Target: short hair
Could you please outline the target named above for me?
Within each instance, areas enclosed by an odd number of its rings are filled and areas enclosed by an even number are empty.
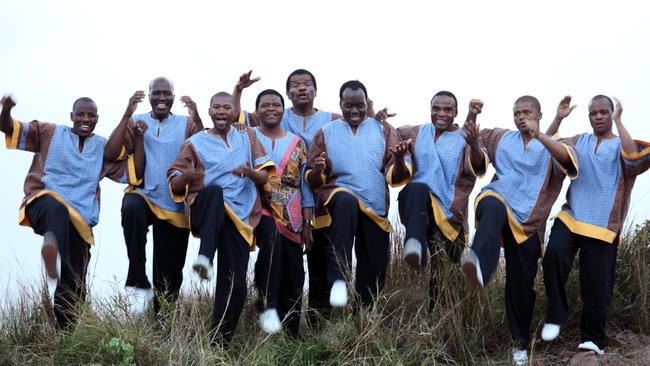
[[[368,98],[368,94],[366,88],[360,81],[356,80],[351,80],[346,82],[341,86],[339,94],[340,100],[342,100],[342,97],[344,90],[349,88],[353,90],[357,90],[361,89],[364,93],[364,94],[367,100]]]
[[[210,99],[210,107],[212,104],[212,102],[214,98],[219,97],[228,97],[233,98],[233,97],[230,93],[223,91],[222,91],[215,93]]]
[[[170,87],[173,94],[174,92],[174,87],[173,82],[169,79],[165,77],[160,76],[160,77],[155,78],[149,82],[149,92],[151,92],[153,85],[156,81],[163,80],[167,81],[170,85]]]
[[[589,107],[594,101],[600,99],[606,99],[610,107],[610,111],[613,112],[614,110],[614,105],[612,99],[609,97],[608,96],[599,94],[599,95],[594,96],[590,101],[589,103]]]
[[[91,103],[95,104],[95,108],[96,107],[96,103],[91,98],[87,97],[81,97],[76,100],[75,100],[73,104],[72,111],[74,111],[76,107],[79,102],[84,102]]]
[[[443,90],[436,93],[432,98],[430,102],[430,104],[432,104],[434,99],[439,96],[445,96],[449,97],[453,99],[455,104],[455,108],[457,111],[458,105],[457,99],[456,97],[452,92],[446,91]]]
[[[533,96],[527,95],[525,95],[520,97],[515,101],[515,105],[519,103],[527,102],[531,102],[538,112],[541,112],[541,105],[538,99]]]
[[[305,69],[297,69],[292,72],[291,72],[287,78],[286,83],[286,91],[288,92],[290,88],[290,83],[291,77],[295,76],[296,75],[309,75],[312,81],[315,90],[317,90],[317,85],[316,80],[313,74],[307,70]]]
[[[257,110],[258,109],[260,104],[261,98],[265,95],[274,95],[279,97],[281,101],[282,106],[283,110],[285,105],[282,95],[277,91],[273,89],[266,89],[258,94],[255,104]]]

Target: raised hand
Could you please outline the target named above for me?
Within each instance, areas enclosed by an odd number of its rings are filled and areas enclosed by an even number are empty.
[[[614,97],[615,105],[613,116],[614,121],[618,124],[621,123],[621,118],[623,109],[622,106],[621,101]]]
[[[125,115],[128,115],[129,117],[134,114],[137,108],[137,106],[145,97],[145,92],[142,90],[137,90],[129,100],[126,111],[125,110]]]
[[[188,110],[188,113],[191,120],[194,121],[200,120],[197,107],[195,102],[193,101],[191,97],[187,96],[181,96],[180,100]]]
[[[246,163],[235,168],[231,171],[231,174],[239,176],[243,178],[246,177],[250,177],[253,170],[249,162],[246,162]]]
[[[478,147],[478,142],[480,127],[474,119],[468,119],[463,126],[463,136],[467,144],[473,147]],[[470,112],[471,114],[471,107]],[[479,112],[480,114],[480,109]]]
[[[394,156],[396,160],[399,159],[403,159],[403,158],[409,150],[412,144],[412,139],[409,139],[405,141],[401,141],[397,144],[391,147],[389,147],[389,149]]]
[[[318,157],[314,159],[314,167],[313,169],[316,174],[319,174],[323,172],[326,168],[326,153],[323,151]]]
[[[560,101],[558,107],[557,106],[556,118],[563,119],[567,117],[577,105],[571,105],[571,103],[572,97],[567,95]]]
[[[2,108],[5,109],[9,109],[13,108],[16,104],[11,95],[4,95],[0,100],[0,104],[2,104]]]
[[[388,113],[388,109],[387,108],[383,108],[383,109],[376,113],[374,117],[377,120],[381,122],[386,122],[386,119],[389,118],[396,116],[396,113]]]
[[[139,120],[135,122],[133,130],[135,135],[141,137],[145,134],[148,128],[148,126],[143,120]]]
[[[474,114],[472,115],[477,115],[481,113],[484,104],[482,100],[476,99],[471,99],[469,103],[469,108],[468,106],[469,113]]]
[[[260,77],[256,77],[252,79],[251,78],[252,70],[248,71],[248,72],[241,75],[237,84],[236,83],[236,87],[238,90],[242,90],[250,86],[261,79]]]

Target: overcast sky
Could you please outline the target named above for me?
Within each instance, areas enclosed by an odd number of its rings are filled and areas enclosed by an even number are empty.
[[[173,80],[177,98],[189,94],[197,103],[206,126],[211,125],[207,113],[209,97],[219,90],[231,91],[239,75],[250,69],[263,79],[244,93],[243,106],[251,110],[258,91],[271,87],[284,93],[285,77],[296,68],[305,68],[315,73],[318,85],[317,108],[338,112],[338,89],[348,79],[362,80],[377,107],[386,106],[398,115],[390,121],[395,125],[428,123],[430,99],[437,90],[451,90],[459,98],[459,122],[463,121],[470,98],[481,98],[486,104],[478,120],[482,128],[499,127],[514,128],[511,103],[523,93],[540,98],[544,115],[542,129],[549,125],[561,96],[572,95],[577,107],[559,130],[564,137],[590,130],[586,106],[591,97],[599,93],[618,97],[624,105],[623,121],[634,138],[650,140],[646,110],[650,96],[650,29],[645,12],[637,2],[561,1],[321,1],[174,1],[57,1],[3,0],[0,4],[0,93],[11,93],[17,102],[12,116],[25,121],[35,119],[68,125],[72,102],[82,95],[96,100],[100,117],[95,133],[108,136],[119,121],[128,100],[135,90],[147,89],[150,79],[163,75]],[[36,283],[42,276],[39,254],[41,239],[28,228],[17,226],[17,210],[23,196],[22,185],[33,155],[20,151],[10,151],[1,147],[0,162],[4,177],[0,182],[0,249],[0,294],[15,295],[17,284]],[[102,183],[102,209],[89,274],[93,294],[103,296],[124,285],[127,263],[119,213],[123,187],[107,180]],[[629,217],[637,222],[650,218],[650,173],[637,179]],[[198,252],[197,240],[192,240],[187,258],[189,264]],[[491,174],[477,182],[477,191],[491,179]],[[140,104],[137,114],[151,110],[147,102]],[[178,100],[172,112],[186,114]],[[186,264],[186,279],[197,281]]]

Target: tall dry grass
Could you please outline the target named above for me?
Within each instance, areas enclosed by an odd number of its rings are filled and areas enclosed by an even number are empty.
[[[508,364],[511,347],[509,332],[505,323],[503,292],[504,276],[500,271],[485,290],[477,292],[468,289],[458,266],[450,263],[441,252],[437,260],[438,296],[430,311],[428,304],[428,268],[418,273],[410,269],[400,260],[399,246],[394,246],[393,259],[390,265],[385,289],[373,308],[356,310],[354,302],[312,331],[301,323],[301,338],[292,340],[280,334],[270,336],[259,332],[252,288],[231,349],[209,348],[208,332],[212,301],[210,294],[199,288],[180,298],[176,307],[169,306],[161,323],[147,316],[135,317],[128,315],[123,299],[115,298],[103,301],[90,301],[81,311],[78,326],[65,331],[56,331],[45,289],[25,288],[19,298],[7,300],[0,316],[0,365],[248,365],[441,365]],[[648,306],[650,265],[650,221],[630,231],[619,250],[616,286],[608,324],[610,330],[630,329],[635,332],[650,334],[650,310]],[[543,323],[545,300],[541,272],[536,281],[537,301],[533,326],[532,359],[543,360],[546,365],[560,362],[562,353],[578,344],[579,303],[577,271],[573,271],[567,289],[572,310],[569,322],[563,329],[560,341],[545,344],[538,340],[539,329]]]

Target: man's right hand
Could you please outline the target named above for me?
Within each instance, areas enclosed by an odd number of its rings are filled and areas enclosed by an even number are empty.
[[[236,88],[241,91],[242,90],[250,86],[256,82],[260,80],[260,77],[256,77],[252,79],[251,78],[252,70],[248,71],[248,72],[241,75],[236,85]]]
[[[2,104],[2,108],[10,110],[12,108],[16,105],[16,103],[11,96],[12,95],[4,95],[0,101],[0,104]]]
[[[133,96],[129,99],[129,101],[125,114],[126,115],[130,117],[131,116],[135,113],[138,104],[143,100],[145,96],[145,92],[142,90],[140,90],[135,92]]]
[[[577,105],[571,105],[571,103],[572,97],[567,95],[561,100],[557,108],[556,116],[556,120],[557,119],[561,120],[567,117]]]
[[[321,174],[326,168],[326,152],[322,152],[319,156],[314,159],[314,165],[313,172],[317,174]]]

